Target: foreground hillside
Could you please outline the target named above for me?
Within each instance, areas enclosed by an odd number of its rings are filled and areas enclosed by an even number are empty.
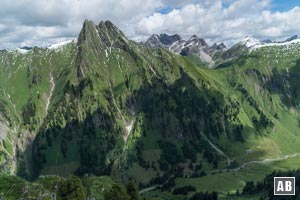
[[[45,200],[62,199],[68,199],[72,200],[76,199],[80,200],[85,199],[89,199],[110,200],[114,199],[119,200],[127,200],[131,199],[137,200],[141,199],[136,188],[135,184],[131,181],[124,185],[118,183],[113,181],[108,177],[83,176],[81,180],[77,177],[73,176],[66,178],[55,176],[42,176],[38,179],[33,182],[29,182],[19,178],[11,176],[0,175],[0,188],[1,192],[0,195],[1,199],[9,199],[13,200],[18,199],[41,199]]]
[[[165,198],[184,199],[186,195],[190,197],[196,192],[215,191],[224,196],[228,193],[234,193],[248,182],[262,180],[265,175],[277,169],[286,170],[296,168],[299,163],[300,143],[299,130],[300,124],[299,111],[300,91],[299,87],[300,55],[300,43],[292,43],[287,46],[262,46],[258,48],[248,48],[246,44],[240,43],[227,50],[218,53],[218,65],[212,70],[193,56],[181,56],[161,48],[150,48],[145,45],[128,40],[121,31],[108,21],[96,25],[90,21],[85,21],[78,39],[65,44],[44,48],[35,47],[31,50],[25,51],[18,50],[12,51],[4,50],[0,52],[1,91],[0,100],[0,164],[2,173],[16,175],[32,181],[40,176],[54,175],[66,177],[73,174],[81,177],[88,173],[98,176],[105,175],[122,182],[127,182],[132,179],[139,184],[141,195],[151,199],[161,199]],[[183,187],[192,185],[192,190],[185,195],[174,194],[174,190]]]

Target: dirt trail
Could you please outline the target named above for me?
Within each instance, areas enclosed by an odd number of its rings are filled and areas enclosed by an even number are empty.
[[[278,157],[274,158],[269,158],[262,160],[257,160],[246,162],[240,165],[239,167],[231,169],[216,170],[212,172],[208,173],[208,175],[211,175],[216,173],[225,172],[229,172],[233,171],[235,172],[244,169],[246,166],[254,164],[267,164],[278,161],[284,160],[289,158],[300,157],[300,153],[293,153],[295,154],[282,155]]]
[[[143,189],[139,191],[139,195],[140,194],[154,190],[161,186],[162,185],[156,185],[146,188]]]
[[[248,165],[255,164],[265,164],[274,162],[284,160],[290,158],[299,157],[300,155],[300,153],[294,153],[296,154],[283,155],[275,158],[269,159],[260,160],[247,162],[242,164],[240,167],[233,169],[231,170],[234,171],[238,171],[244,168]]]

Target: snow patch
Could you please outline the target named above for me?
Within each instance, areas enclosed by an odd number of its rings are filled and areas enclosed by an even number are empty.
[[[100,38],[99,33],[99,32],[96,26],[94,26],[97,33]]]
[[[106,48],[105,51],[106,59],[108,57],[108,53]]]
[[[133,127],[134,120],[133,120],[129,123],[131,124],[129,124],[125,127],[127,134],[128,135],[129,135]]]
[[[29,53],[27,52],[32,51],[30,50],[19,48],[14,49],[19,53],[24,54]]]
[[[32,50],[30,49],[31,50],[20,48],[15,48],[17,49],[12,49],[8,50],[9,52],[22,54],[26,54]],[[15,54],[14,57],[15,59]]]
[[[257,39],[249,36],[246,37],[240,42],[246,46],[246,47],[251,48],[255,47],[255,46],[264,44],[264,43]]]
[[[300,43],[300,39],[296,39],[291,41],[285,42],[279,42],[269,43],[265,44],[265,43],[258,45],[255,46],[255,48],[267,47],[274,46],[286,46],[298,43]]]
[[[176,41],[170,45],[169,50],[174,52],[175,53],[179,54],[184,47],[185,41]]]
[[[125,126],[125,131],[126,131],[124,136],[125,144],[132,130],[134,122],[134,121],[133,119],[130,123]]]
[[[265,43],[255,38],[247,36],[241,42],[241,44],[243,44],[248,48],[251,50],[255,50],[264,47],[281,46],[288,46],[293,44],[300,43],[300,38],[289,41],[283,42],[279,42]]]
[[[75,43],[76,41],[76,39],[72,39],[74,40],[69,40],[62,42],[54,44],[49,45],[47,48],[48,49],[52,50],[56,50],[60,49],[66,45],[73,42]]]

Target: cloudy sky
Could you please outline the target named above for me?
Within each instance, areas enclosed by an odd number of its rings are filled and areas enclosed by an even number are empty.
[[[251,36],[261,39],[281,40],[288,37],[296,34],[300,34],[300,2],[297,0],[0,0],[0,49],[35,45],[44,46],[74,38],[76,38],[82,26],[84,19],[90,19],[97,23],[103,20],[110,20],[118,26],[129,38],[140,41],[145,39],[150,35],[156,33],[177,33],[185,37],[195,34],[211,42],[224,42],[230,45],[235,42],[246,36]]]

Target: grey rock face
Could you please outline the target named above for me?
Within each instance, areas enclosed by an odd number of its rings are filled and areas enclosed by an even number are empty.
[[[164,48],[178,54],[180,54],[184,56],[187,56],[191,54],[198,55],[202,61],[210,66],[213,65],[214,62],[212,58],[215,52],[222,51],[226,49],[226,47],[223,43],[219,44],[214,44],[213,46],[209,47],[205,40],[195,35],[191,36],[188,40],[184,40],[177,34],[171,35],[163,34],[157,35],[155,34],[150,37],[144,44],[150,48]]]
[[[213,46],[212,45],[209,49],[210,52],[218,51],[221,51],[227,49],[226,45],[223,43],[218,44],[214,43]]]
[[[172,35],[162,34],[158,35],[154,34],[156,35],[152,35],[145,43],[145,45],[151,48],[167,48],[176,42],[180,41],[181,39],[181,38],[178,34]]]

